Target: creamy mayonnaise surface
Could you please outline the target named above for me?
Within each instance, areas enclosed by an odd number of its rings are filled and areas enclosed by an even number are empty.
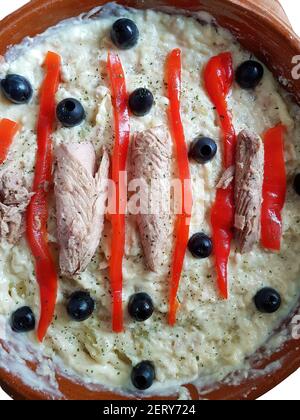
[[[86,270],[73,278],[61,277],[54,320],[43,343],[39,345],[34,334],[18,335],[12,332],[9,323],[11,313],[21,306],[30,306],[38,319],[39,313],[39,291],[35,276],[33,259],[25,239],[13,246],[2,240],[0,244],[0,304],[1,336],[5,344],[0,349],[0,366],[16,374],[29,385],[56,396],[60,395],[53,366],[67,376],[91,386],[100,386],[126,393],[135,392],[130,380],[131,367],[143,360],[153,361],[157,378],[147,394],[167,393],[178,390],[180,385],[195,381],[200,385],[219,381],[245,365],[245,360],[259,349],[269,338],[297,303],[300,290],[300,201],[291,186],[293,177],[300,164],[300,112],[285,99],[271,73],[265,67],[265,76],[255,91],[247,91],[234,84],[229,100],[236,132],[247,128],[259,134],[280,122],[286,125],[285,150],[288,185],[287,199],[283,213],[283,236],[281,253],[270,253],[257,244],[250,253],[243,255],[237,253],[233,242],[229,263],[230,298],[226,301],[219,298],[213,256],[203,260],[196,260],[187,252],[178,296],[181,304],[176,325],[171,328],[167,323],[170,258],[174,241],[170,235],[169,249],[162,250],[166,262],[158,274],[147,270],[135,225],[129,216],[127,222],[126,254],[123,265],[123,298],[126,330],[119,335],[111,331],[111,300],[108,267],[110,244],[110,223],[106,223],[100,247]],[[168,101],[164,78],[166,57],[174,47],[182,50],[182,83],[181,114],[188,146],[200,134],[215,139],[219,147],[217,157],[205,165],[190,163],[194,200],[191,234],[201,231],[211,235],[210,211],[215,198],[216,186],[222,173],[222,135],[216,112],[204,89],[202,71],[211,56],[227,51],[232,53],[235,67],[252,56],[236,42],[228,31],[194,17],[148,10],[140,11],[111,6],[90,18],[77,18],[65,22],[34,39],[25,40],[22,45],[11,48],[0,67],[0,77],[13,73],[24,75],[33,85],[34,95],[30,104],[15,106],[0,96],[0,115],[22,123],[22,130],[13,143],[9,156],[22,170],[28,183],[32,183],[36,149],[36,125],[39,106],[38,92],[44,76],[43,63],[47,51],[52,50],[62,56],[62,80],[57,93],[57,102],[69,97],[79,99],[86,110],[87,118],[82,125],[70,129],[58,125],[53,137],[54,144],[92,141],[99,156],[103,145],[112,150],[114,134],[114,125],[107,69],[107,52],[116,49],[110,38],[110,29],[117,16],[128,17],[136,22],[141,36],[136,47],[126,51],[117,50],[124,68],[128,92],[140,87],[147,87],[154,95],[155,105],[150,113],[142,118],[131,116],[131,133],[168,123]],[[92,317],[82,323],[71,321],[66,311],[66,299],[76,290],[88,290],[97,303]],[[126,308],[130,296],[139,291],[146,292],[152,297],[155,307],[154,315],[144,323],[136,323],[127,314]],[[259,313],[252,300],[256,292],[267,285],[280,292],[283,302],[279,311],[272,315]],[[54,199],[50,207],[49,240],[57,253],[55,210]],[[37,375],[29,374],[24,359],[37,361]]]

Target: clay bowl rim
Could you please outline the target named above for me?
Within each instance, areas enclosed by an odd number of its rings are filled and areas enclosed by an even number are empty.
[[[300,54],[300,39],[293,31],[287,19],[286,20],[282,7],[281,9],[282,15],[272,10],[266,11],[265,6],[257,4],[254,12],[252,0],[244,0],[243,4],[237,0],[226,0],[228,4],[230,3],[240,10],[246,11],[256,16],[259,20],[263,22],[274,31],[275,31],[296,51]],[[33,6],[36,10],[42,10],[50,5],[58,6],[64,2],[64,0],[31,0],[30,2],[2,20],[0,23],[0,36],[3,29],[7,30],[10,27],[12,31],[16,25],[21,23],[26,14],[31,14]],[[0,384],[6,392],[15,399],[46,399],[48,396],[38,393],[21,383],[19,379],[0,370]],[[300,367],[300,351],[298,351],[297,356],[294,360],[290,360],[286,365],[284,371],[278,376],[273,378],[271,383],[266,384],[260,387],[258,391],[252,393],[252,399],[257,398],[273,388],[280,383]],[[297,347],[298,341],[293,340],[293,347]],[[229,392],[226,399],[232,399]],[[288,350],[283,350],[283,354],[288,353]],[[51,23],[48,27],[53,26]],[[291,342],[288,340],[287,345]],[[5,47],[9,48],[9,44]],[[123,3],[127,4],[126,0]]]

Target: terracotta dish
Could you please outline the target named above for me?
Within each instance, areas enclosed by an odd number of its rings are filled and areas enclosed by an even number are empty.
[[[284,85],[292,94],[295,100],[300,104],[300,80],[294,80],[291,73],[293,67],[292,58],[300,54],[300,40],[294,33],[291,28],[284,12],[277,1],[269,0],[119,0],[118,3],[138,8],[144,8],[164,6],[173,6],[189,10],[203,10],[213,15],[220,25],[230,30],[244,47],[251,51],[269,67],[277,77],[285,81]],[[0,22],[0,54],[4,54],[10,45],[19,43],[25,36],[34,36],[64,19],[77,15],[107,2],[102,0],[87,0],[83,1],[65,0],[31,0],[28,4]],[[296,340],[287,341],[282,350],[260,364],[257,368],[263,368],[272,362],[279,360],[283,361],[280,368],[270,375],[266,375],[255,379],[250,379],[237,386],[220,384],[218,388],[202,397],[214,400],[255,399],[271,389],[300,367],[300,342]],[[66,399],[89,399],[112,400],[125,398],[108,392],[94,392],[58,376],[60,389]],[[48,399],[52,397],[37,392],[22,384],[18,378],[13,377],[6,372],[0,370],[0,385],[15,399]],[[189,385],[193,398],[198,399],[197,391]],[[176,395],[169,398],[176,399]]]

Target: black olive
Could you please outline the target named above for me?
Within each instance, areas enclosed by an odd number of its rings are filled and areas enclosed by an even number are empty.
[[[264,313],[268,313],[270,314],[275,312],[280,308],[281,304],[281,297],[279,293],[275,290],[271,288],[266,287],[257,292],[256,296],[254,297],[254,301],[257,308],[260,312]]]
[[[81,322],[87,320],[92,314],[95,308],[95,303],[88,292],[78,291],[72,294],[69,299],[67,306],[67,311],[70,317],[77,322]]]
[[[300,194],[300,173],[295,176],[293,186],[295,191],[299,196]]]
[[[142,361],[132,369],[131,378],[132,382],[135,387],[136,388],[140,390],[145,390],[151,387],[154,381],[155,377],[155,369],[153,363],[148,361]]]
[[[217,150],[217,146],[214,140],[211,139],[207,137],[201,136],[200,136],[195,139],[191,145],[189,152],[189,157],[193,159],[197,162],[201,164],[204,164],[213,159],[216,154]]]
[[[127,18],[122,18],[113,23],[111,33],[111,38],[113,43],[119,48],[124,50],[129,49],[133,47],[137,44],[139,37],[139,31],[135,23],[131,20]]]
[[[263,65],[258,62],[253,60],[249,60],[244,62],[237,68],[236,73],[236,80],[240,87],[244,89],[253,89],[259,84],[262,79],[264,74],[264,70]]]
[[[77,100],[73,98],[69,98],[60,102],[57,106],[56,114],[58,119],[64,127],[70,128],[78,125],[82,123],[86,116],[85,111],[81,103]]]
[[[154,99],[153,95],[148,89],[144,88],[140,88],[131,93],[131,94],[129,98],[129,107],[132,113],[136,116],[142,117],[149,113],[154,103]]]
[[[33,93],[32,87],[30,83],[27,79],[22,76],[14,74],[8,74],[5,79],[1,80],[1,88],[3,93],[8,100],[16,104],[25,104],[29,102],[32,97]]]
[[[202,259],[210,256],[212,252],[212,248],[213,248],[211,239],[205,234],[203,233],[195,233],[190,239],[188,243],[188,247],[192,255],[196,258]]]
[[[30,307],[25,306],[20,308],[13,313],[11,317],[11,327],[14,332],[18,333],[22,333],[29,332],[35,329],[35,317]]]
[[[131,317],[137,321],[141,322],[146,320],[152,316],[154,310],[153,303],[151,298],[148,294],[144,293],[137,293],[130,297],[128,307],[128,311]]]

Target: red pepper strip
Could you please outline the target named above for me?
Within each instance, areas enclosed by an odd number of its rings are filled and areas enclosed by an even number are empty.
[[[178,306],[177,296],[185,255],[189,237],[189,228],[192,209],[192,191],[189,166],[188,151],[185,139],[184,131],[181,119],[180,108],[181,84],[181,53],[180,49],[175,49],[168,56],[166,69],[167,73],[168,95],[170,103],[169,114],[171,129],[175,144],[176,156],[182,191],[181,213],[177,217],[175,225],[175,236],[176,240],[171,269],[171,278],[170,301],[169,316],[168,321],[171,326],[175,325]]]
[[[227,268],[230,251],[230,247],[233,236],[232,229],[234,222],[234,200],[233,187],[231,185],[226,189],[219,189],[217,190],[215,202],[212,207],[211,213],[212,235],[212,239],[214,252],[218,286],[221,297],[227,300],[228,296],[228,291]]]
[[[284,155],[284,136],[286,128],[284,125],[278,125],[264,133],[264,145],[265,155],[264,172],[263,195],[263,199],[261,219],[261,242],[264,248],[276,251],[280,251],[282,230],[282,220],[281,213],[285,202],[286,192],[286,173]]]
[[[40,97],[40,108],[37,127],[37,148],[35,171],[33,186],[33,190],[35,194],[32,198],[27,211],[27,239],[33,255],[35,259],[35,266],[36,276],[40,289],[41,313],[37,333],[39,341],[42,342],[46,334],[53,317],[56,302],[58,278],[55,264],[49,248],[47,231],[48,211],[48,186],[52,178],[52,145],[51,136],[55,119],[55,95],[57,91],[60,80],[61,60],[60,56],[52,52],[48,52],[45,62],[46,75],[41,88]]]
[[[8,119],[2,119],[0,122],[0,164],[2,164],[6,159],[11,145],[15,136],[20,128],[20,125],[17,123]]]
[[[114,148],[112,156],[112,172],[111,177],[116,187],[116,213],[110,215],[112,227],[112,243],[110,263],[109,269],[113,301],[112,328],[114,332],[118,333],[123,331],[122,291],[123,279],[122,266],[125,244],[125,216],[127,197],[126,185],[122,176],[122,172],[125,173],[130,135],[130,126],[128,106],[128,97],[123,67],[118,55],[113,53],[108,53],[108,72],[110,79],[112,102],[114,111],[115,131],[115,139]]]
[[[220,118],[220,123],[223,131],[224,153],[224,170],[234,164],[235,158],[236,134],[232,122],[232,117],[228,109],[227,102],[227,97],[233,82],[233,70],[232,55],[229,53],[224,53],[210,59],[205,69],[204,76],[206,89],[210,98],[214,105]],[[218,189],[216,195],[216,199],[211,212],[212,236],[216,265],[218,286],[221,296],[226,299],[228,298],[227,269],[230,247],[233,235],[232,230],[234,222],[234,197],[233,186],[232,184],[226,189]]]
[[[226,99],[232,86],[234,75],[234,73],[231,53],[223,53],[214,57],[208,62],[204,72],[205,84],[206,89],[209,96],[216,109],[219,116],[224,138],[224,167],[226,169],[234,164],[236,140],[236,136],[232,121],[232,116],[228,110],[227,101]]]

